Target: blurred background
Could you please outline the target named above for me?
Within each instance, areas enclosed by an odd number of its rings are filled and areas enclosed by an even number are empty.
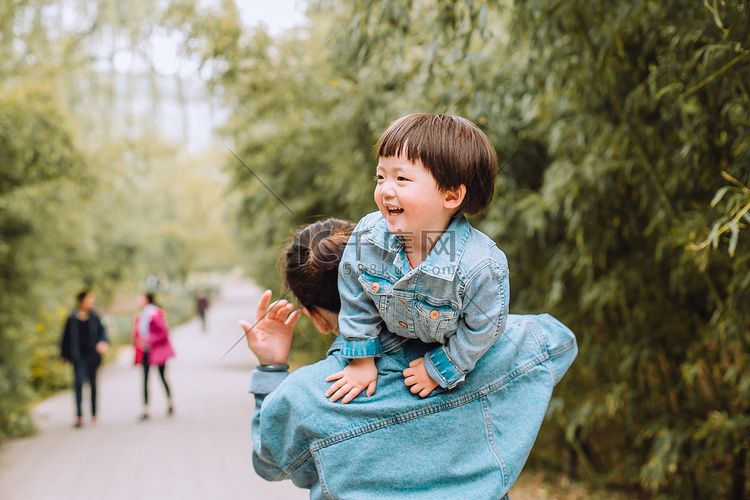
[[[511,313],[550,312],[576,331],[581,354],[556,391],[528,467],[542,476],[566,477],[599,491],[662,499],[747,498],[750,436],[750,213],[750,15],[747,1],[454,0],[320,0],[273,2],[218,0],[0,0],[0,439],[33,433],[30,404],[70,384],[69,373],[57,363],[62,324],[79,290],[92,286],[116,343],[128,343],[135,294],[150,287],[160,292],[173,325],[193,315],[196,289],[205,288],[216,295],[220,275],[243,272],[262,287],[281,288],[275,266],[278,251],[295,227],[329,216],[354,220],[376,209],[372,199],[375,141],[392,120],[412,112],[456,113],[475,122],[496,146],[502,167],[491,207],[470,221],[495,240],[508,256],[511,270]],[[302,321],[295,343],[295,364],[322,358],[327,342]]]

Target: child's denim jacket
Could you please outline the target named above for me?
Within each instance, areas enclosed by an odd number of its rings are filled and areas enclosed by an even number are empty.
[[[503,341],[493,344],[464,383],[451,390],[420,398],[404,385],[402,371],[434,346],[396,336],[385,330],[381,335],[383,355],[376,359],[379,386],[372,397],[359,396],[348,404],[332,403],[323,395],[330,384],[324,378],[346,366],[348,360],[340,355],[341,336],[336,340],[324,360],[289,373],[253,371],[250,388],[257,401],[252,423],[253,465],[257,474],[270,481],[290,479],[299,487],[310,489],[310,499],[409,500],[459,499],[498,500],[506,494],[522,470],[549,406],[552,390],[571,365],[577,354],[576,338],[567,327],[549,315],[510,315]]]
[[[432,235],[437,240],[427,258],[413,270],[410,266],[402,239],[387,230],[385,220],[378,211],[364,217],[358,224],[349,240],[340,263],[338,283],[342,306],[339,317],[339,328],[344,340],[340,353],[348,359],[380,356],[381,352],[379,333],[384,329],[406,338],[421,339],[424,343],[441,343],[425,355],[425,369],[441,387],[449,389],[455,387],[503,332],[508,312],[509,290],[508,264],[504,254],[489,237],[474,229],[462,215],[456,218],[442,235]],[[421,235],[411,235],[424,241],[432,236],[426,232]]]

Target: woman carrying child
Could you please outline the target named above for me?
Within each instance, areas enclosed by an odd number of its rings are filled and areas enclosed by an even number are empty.
[[[299,230],[282,254],[281,263],[285,283],[302,307],[300,311],[284,300],[269,305],[272,292],[266,291],[259,302],[255,323],[242,322],[249,346],[260,363],[253,371],[249,391],[255,396],[256,404],[252,422],[254,471],[269,481],[291,479],[298,487],[310,489],[310,499],[424,499],[449,498],[498,499],[504,497],[520,473],[538,433],[555,386],[575,359],[578,350],[573,333],[550,315],[508,315],[504,341],[493,344],[464,383],[453,389],[422,398],[411,393],[404,384],[403,371],[435,346],[382,331],[380,337],[382,354],[378,359],[378,391],[371,397],[357,399],[346,405],[331,403],[323,394],[329,385],[324,376],[345,367],[349,361],[340,354],[342,339],[339,335],[323,360],[288,373],[288,363],[293,328],[303,311],[321,333],[337,332],[340,303],[337,287],[338,261],[353,227],[351,223],[330,219]]]
[[[574,333],[550,315],[507,315],[507,265],[501,253],[488,238],[465,227],[469,224],[456,211],[440,236],[441,240],[456,221],[462,226],[456,235],[467,240],[455,245],[481,257],[464,267],[458,251],[452,258],[453,276],[477,291],[499,286],[501,297],[480,293],[474,306],[466,302],[464,288],[439,292],[415,288],[411,298],[399,291],[393,262],[414,279],[422,278],[410,268],[429,262],[437,246],[398,254],[410,261],[369,260],[378,272],[346,266],[341,256],[362,244],[353,245],[354,224],[334,219],[314,223],[297,232],[279,259],[284,282],[301,306],[301,310],[285,300],[271,303],[271,291],[266,291],[259,301],[255,323],[241,322],[250,348],[260,362],[252,374],[249,392],[255,395],[256,405],[252,422],[254,471],[267,480],[291,479],[297,486],[310,489],[311,499],[440,499],[444,498],[503,499],[517,478],[534,443],[556,385],[575,359],[577,351]],[[369,333],[363,343],[379,347],[378,359],[373,361],[378,389],[367,398],[354,398],[365,386],[351,387],[325,381],[327,375],[343,373],[353,358],[342,355],[347,340],[339,334],[323,360],[288,373],[288,363],[293,328],[303,312],[321,333],[337,333],[344,322],[339,284],[355,289],[350,283],[361,278],[364,289],[375,290],[374,282],[394,295],[374,294],[377,311],[388,311],[389,300],[412,300],[412,315],[422,298],[433,307],[422,320],[428,323],[446,321],[443,336],[457,336],[460,315],[474,307],[472,314],[487,318],[460,318],[468,325],[483,325],[483,330],[493,331],[480,347],[460,345],[468,361],[457,369],[462,374],[472,369],[470,377],[455,376],[438,392],[423,382],[425,373],[438,386],[426,365],[434,352],[445,348],[442,338],[422,338],[429,326],[414,327],[412,336],[396,335],[388,327],[404,318],[367,316],[377,334]],[[397,225],[412,220],[416,205],[399,192],[397,196],[385,195],[383,206],[394,213],[392,230],[413,231],[412,225]],[[405,183],[413,180],[383,161],[404,156],[379,154],[383,189],[390,189],[390,181]],[[475,181],[469,174],[445,201],[455,209],[461,209],[467,185]],[[404,158],[415,163],[420,138],[402,134],[409,148]],[[368,239],[379,251],[393,249],[393,240]],[[333,398],[344,397],[350,404],[333,404],[324,393]],[[438,373],[452,373],[432,360]],[[370,215],[359,226],[373,227]],[[502,331],[503,342],[493,342]],[[434,156],[425,156],[426,162],[432,164]],[[404,151],[403,144],[392,151]],[[432,223],[415,226],[431,228]],[[445,303],[431,302],[442,297]]]

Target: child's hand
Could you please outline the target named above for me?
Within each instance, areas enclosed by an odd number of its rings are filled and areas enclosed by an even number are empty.
[[[344,404],[354,399],[362,390],[366,389],[366,396],[371,396],[375,393],[378,374],[374,358],[363,358],[359,359],[352,359],[347,366],[341,371],[326,377],[327,382],[338,380],[326,391],[325,396],[330,398],[330,402],[335,402],[343,396],[341,403]]]
[[[422,357],[412,361],[409,365],[409,367],[403,371],[405,385],[409,387],[411,392],[418,395],[423,398],[428,396],[438,385],[429,375],[426,370],[424,364],[424,358]]]

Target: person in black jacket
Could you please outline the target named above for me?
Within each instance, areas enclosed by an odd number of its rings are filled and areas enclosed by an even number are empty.
[[[64,362],[70,362],[73,366],[75,385],[75,396],[77,415],[74,426],[81,427],[83,423],[82,412],[82,394],[84,381],[88,380],[90,386],[92,423],[96,423],[96,373],[101,361],[101,355],[107,350],[109,343],[105,328],[97,314],[93,309],[95,298],[91,291],[87,290],[77,294],[77,306],[72,312],[65,323],[61,345],[61,357]]]

